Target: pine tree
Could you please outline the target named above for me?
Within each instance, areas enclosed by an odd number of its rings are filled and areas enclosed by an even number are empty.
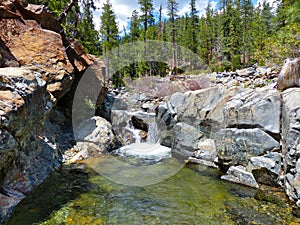
[[[77,37],[79,40],[83,45],[86,51],[92,54],[99,55],[100,53],[99,33],[95,30],[95,26],[93,20],[93,15],[92,10],[95,10],[96,6],[95,8],[93,1],[87,0],[83,5],[83,9],[82,18],[78,27],[79,32]]]
[[[253,28],[252,27],[252,23],[254,15],[254,8],[251,0],[242,0],[241,3],[241,11],[242,39],[241,44],[242,42],[242,49],[241,47],[242,57],[242,61],[243,67],[246,67],[249,62],[250,55],[253,50],[253,44],[251,39],[252,37],[252,32]]]
[[[222,16],[222,20],[223,24],[222,28],[223,32],[222,46],[222,50],[225,58],[223,62],[224,66],[224,69],[228,70],[229,69],[233,70],[239,67],[240,61],[240,43],[239,37],[240,27],[240,23],[239,6],[235,4],[232,0],[228,0],[227,3],[224,14]]]
[[[109,79],[111,75],[111,71],[114,66],[117,66],[113,63],[110,63],[110,59],[109,61],[107,57],[108,57],[107,52],[114,48],[118,46],[118,27],[116,21],[116,17],[112,8],[112,7],[111,3],[107,0],[103,5],[102,9],[103,11],[101,17],[101,25],[100,29],[102,50],[103,51],[106,63],[106,70],[107,76]],[[122,79],[119,75],[119,73],[115,73],[113,77],[113,83],[118,86]]]
[[[138,40],[140,35],[139,24],[139,18],[138,13],[135,9],[132,13],[132,15],[130,19],[130,39],[133,43],[134,42]]]
[[[158,41],[162,40],[161,39],[162,27],[163,24],[162,23],[162,5],[161,3],[159,10],[159,14],[158,29]]]
[[[177,0],[168,0],[168,13],[169,19],[171,23],[170,33],[171,35],[173,46],[173,70],[176,75],[177,72],[177,61],[176,44],[176,35],[175,20],[177,17],[178,7],[178,3],[175,1]]]
[[[154,21],[154,17],[152,13],[153,11],[153,1],[151,0],[139,0],[138,3],[140,6],[141,14],[140,19],[143,25],[143,40],[146,40],[146,34],[147,30],[150,25],[153,25]]]
[[[211,4],[209,0],[206,10],[205,29],[205,38],[204,42],[206,47],[205,52],[206,57],[206,62],[210,67],[210,62],[212,58],[214,41],[214,32],[213,28],[214,28],[212,19],[213,11],[211,8]]]
[[[107,52],[118,45],[118,36],[119,32],[118,31],[118,27],[116,21],[116,17],[114,11],[113,11],[111,3],[107,0],[107,2],[103,4],[102,8],[103,12],[101,16],[101,22],[102,22],[100,30],[102,40],[102,44],[103,52]]]
[[[190,36],[190,41],[191,41],[189,45],[190,49],[195,53],[197,52],[197,47],[198,45],[197,38],[198,22],[198,18],[197,14],[198,12],[196,8],[196,2],[195,0],[191,0],[190,3],[190,7],[191,11],[190,16],[190,21],[187,32]]]

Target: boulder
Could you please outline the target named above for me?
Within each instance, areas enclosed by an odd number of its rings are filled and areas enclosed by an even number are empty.
[[[281,71],[278,77],[278,83],[277,81],[278,89],[283,90],[284,90],[291,87],[300,87],[300,58],[296,58],[294,59],[286,59]]]
[[[75,132],[75,137],[78,143],[76,148],[80,149],[87,148],[90,153],[99,153],[111,151],[119,146],[119,144],[116,139],[112,129],[112,125],[108,121],[103,118],[95,116],[87,120],[82,123]]]
[[[47,88],[58,100],[70,90],[74,77],[74,69],[77,71],[82,71],[92,64],[95,59],[84,52],[81,45],[74,40],[69,42],[64,35],[63,29],[59,23],[44,6],[33,5],[18,1],[0,2],[2,18],[0,21],[0,45],[1,53],[3,59],[2,66],[26,66],[38,72],[42,75],[42,79],[46,81],[48,85]]]
[[[44,7],[31,5],[20,1],[0,1],[0,133],[0,181],[1,185],[0,204],[0,223],[4,222],[11,213],[16,204],[47,178],[50,172],[59,168],[62,161],[62,153],[65,149],[70,148],[72,135],[66,129],[62,132],[61,127],[50,122],[49,115],[55,105],[71,88],[76,72],[85,70],[92,63],[94,59],[83,52],[79,53],[74,46],[70,46],[62,31],[62,28],[53,16]],[[80,67],[75,63],[76,59],[82,63]],[[64,121],[59,121],[62,126]]]
[[[300,198],[300,149],[300,89],[296,88],[290,88],[282,93],[283,104],[282,113],[282,153],[284,158],[283,162],[285,174],[285,183],[284,183],[287,195],[296,201]]]
[[[173,134],[172,135],[172,150],[184,156],[193,156],[195,151],[198,149],[198,143],[200,140],[204,135],[205,134],[196,128],[185,123],[177,123],[172,130]]]
[[[254,176],[257,182],[271,186],[278,186],[279,182],[279,177],[281,173],[281,166],[282,158],[280,154],[280,153],[275,152],[271,152],[262,156],[253,157],[251,158],[247,167],[252,173]]]
[[[20,198],[12,197],[8,196],[0,193],[0,223],[3,223],[7,218],[8,217],[12,215],[14,207],[24,198],[18,197]]]
[[[212,139],[208,139],[201,141],[198,144],[198,149],[195,153],[195,157],[199,159],[202,159],[213,162],[217,156],[216,146],[215,145],[215,141]]]
[[[230,128],[234,127],[241,128],[253,128],[255,127],[263,129],[264,131],[272,133],[278,135],[280,131],[281,98],[278,91],[270,89],[264,88],[253,90],[251,89],[240,94],[234,96],[225,104],[224,109],[225,126]]]
[[[161,103],[155,110],[156,116],[156,120],[161,124],[165,124],[165,126],[169,129],[170,129],[176,124],[177,120],[176,111],[176,106],[175,109],[173,107],[171,102],[171,104],[168,102],[163,102],[165,103]]]
[[[30,66],[41,73],[43,78],[49,85],[48,89],[55,97],[60,98],[70,89],[74,74],[73,73],[74,69],[68,58],[60,35],[52,31],[42,29],[36,21],[30,20],[22,22],[21,20],[0,20],[0,38],[11,53],[17,60],[21,66],[26,65]]]
[[[215,138],[216,147],[218,154],[218,162],[221,169],[226,171],[230,166],[234,166],[239,165],[247,166],[248,162],[251,157],[258,156],[262,155],[274,150],[278,150],[280,146],[278,142],[273,138],[262,130],[258,128],[250,129],[246,129],[229,128],[225,129],[222,129],[216,133]]]
[[[296,158],[297,147],[300,143],[300,138],[299,140],[300,133],[299,128],[300,130],[300,122],[299,124],[300,116],[300,89],[294,88],[290,88],[292,89],[287,90],[282,93],[283,102],[282,117],[282,136],[283,144],[282,148],[285,159],[285,169],[288,169],[288,167],[294,167],[296,162],[298,158]]]
[[[221,179],[226,180],[237,183],[245,185],[251,187],[255,188],[259,188],[259,187],[254,177],[251,172],[246,171],[246,168],[242,166],[231,166],[228,170],[226,174],[226,175],[221,176]]]
[[[184,94],[184,100],[182,100],[182,104],[178,105],[178,106],[175,110],[177,113],[177,118],[178,122],[183,122],[196,127],[200,125],[208,131],[206,132],[213,132],[223,127],[224,118],[223,111],[224,104],[229,100],[232,96],[241,91],[241,88],[235,87],[228,89],[221,87],[215,87],[194,91],[189,91]]]
[[[150,125],[150,124],[155,123],[155,114],[151,113],[137,112],[138,113],[134,113],[131,117],[131,122],[134,128],[146,131],[147,132],[148,132]]]

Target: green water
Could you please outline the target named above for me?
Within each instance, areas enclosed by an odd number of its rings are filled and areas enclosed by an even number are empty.
[[[96,224],[199,224],[207,225],[212,224],[225,224],[290,224],[294,219],[291,212],[291,206],[283,200],[272,194],[268,199],[265,194],[257,200],[252,196],[257,196],[256,190],[225,182],[219,179],[220,174],[215,170],[196,167],[183,167],[178,173],[162,182],[142,187],[127,186],[115,183],[107,179],[85,165],[79,164],[66,166],[59,172],[53,173],[48,180],[18,206],[12,218],[7,224],[25,225],[30,224],[56,225],[63,224],[85,224],[89,225]]]

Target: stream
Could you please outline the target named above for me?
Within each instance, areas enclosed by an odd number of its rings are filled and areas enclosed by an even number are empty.
[[[193,164],[187,164],[174,158],[171,153],[171,149],[160,145],[157,139],[157,127],[153,126],[148,133],[150,139],[143,143],[136,137],[137,142],[122,147],[110,153],[88,158],[80,163],[65,164],[60,171],[53,172],[47,180],[30,195],[18,205],[12,217],[5,225],[30,225],[34,224],[45,225],[76,225],[109,224],[124,225],[157,224],[196,224],[205,225],[214,224],[218,225],[249,224],[265,224],[276,225],[292,224],[297,220],[293,215],[293,208],[286,198],[282,189],[267,187],[259,190],[246,187],[241,185],[230,183],[220,179],[221,173],[215,169]]]
[[[227,224],[289,224],[296,219],[292,215],[292,207],[281,197],[282,193],[278,190],[272,190],[260,191],[220,180],[220,175],[218,171],[210,168],[206,168],[196,165],[186,165],[175,174],[167,179],[154,184],[143,186],[132,186],[119,184],[101,175],[87,164],[72,164],[63,166],[61,171],[52,173],[48,180],[39,187],[17,207],[13,216],[7,225],[20,224],[24,225],[35,224],[51,225],[64,224],[152,224]],[[105,163],[112,155],[102,155],[96,164]],[[176,159],[167,158],[172,161]]]

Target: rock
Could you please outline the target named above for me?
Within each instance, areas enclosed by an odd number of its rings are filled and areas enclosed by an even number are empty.
[[[186,162],[186,163],[191,164],[196,164],[207,167],[217,168],[217,165],[215,164],[211,161],[209,161],[202,159],[191,157],[189,157],[187,161]]]
[[[150,108],[150,104],[146,103],[142,104],[141,108],[145,111],[146,111]]]
[[[119,98],[115,98],[112,105],[112,110],[127,110],[128,108],[128,107],[124,100],[123,100]]]
[[[31,67],[43,74],[43,79],[49,83],[49,90],[58,98],[62,97],[69,89],[71,82],[73,79],[73,72],[74,70],[72,65],[69,61],[66,53],[64,50],[63,43],[60,35],[52,31],[41,29],[37,22],[33,20],[25,21],[25,24],[18,20],[10,21],[12,20],[0,20],[0,27],[0,38],[9,49],[12,55],[19,61],[21,65],[35,65]],[[64,75],[59,81],[53,79],[59,71],[63,71]],[[18,33],[13,31],[18,30]],[[7,35],[1,35],[1,34],[9,34]]]
[[[118,147],[117,139],[116,139],[114,134],[112,130],[112,126],[108,121],[103,118],[95,116],[85,121],[80,125],[76,131],[75,135],[76,139],[79,142],[83,142],[79,145],[83,146],[82,145],[86,144],[88,149],[91,148],[93,149],[93,152],[100,152],[98,153],[110,151]]]
[[[300,160],[298,150],[299,150],[300,138],[300,89],[296,88],[290,88],[282,93],[283,104],[282,113],[282,145],[283,163],[285,175],[284,184],[287,195],[292,199],[297,202],[300,198]]]
[[[74,77],[74,68],[79,71],[83,71],[87,66],[92,64],[94,59],[83,52],[75,51],[74,45],[67,40],[62,31],[63,29],[57,20],[42,6],[27,4],[23,4],[18,1],[11,4],[0,3],[4,14],[15,15],[9,19],[0,19],[0,49],[4,49],[5,66],[26,66],[40,73],[48,85],[48,89],[58,100],[70,90]]]
[[[134,132],[132,132],[134,131],[125,127],[123,128],[122,129],[120,135],[118,137],[120,141],[122,146],[129,145],[134,143],[138,141]]]
[[[0,125],[1,129],[0,142],[0,182],[2,187],[0,197],[0,223],[4,222],[10,215],[17,203],[45,180],[51,171],[56,170],[60,167],[63,159],[62,153],[72,145],[72,136],[65,125],[64,118],[59,119],[51,117],[51,121],[64,126],[64,133],[61,127],[50,122],[49,115],[54,106],[70,89],[77,72],[85,70],[92,63],[94,59],[83,52],[79,53],[76,49],[72,47],[64,35],[62,28],[54,17],[43,6],[32,5],[19,1],[0,1],[0,67],[5,67],[0,69]],[[81,62],[80,69],[77,61]]]
[[[183,122],[193,126],[198,126],[200,125],[206,129],[207,129],[207,132],[213,132],[221,128],[224,121],[223,108],[225,103],[236,93],[240,91],[240,89],[236,87],[231,89],[227,89],[223,87],[211,87],[213,88],[202,89],[204,90],[190,91],[184,93],[184,99],[182,104],[176,108],[177,114],[177,118],[178,122]]]
[[[165,124],[168,129],[170,129],[175,125],[177,121],[176,112],[170,103],[166,102],[165,102],[161,104],[155,109],[156,116],[156,120],[161,124]]]
[[[250,90],[234,96],[225,104],[224,109],[225,127],[251,128],[256,127],[261,128],[265,131],[270,132],[274,134],[279,134],[280,130],[281,99],[279,94],[277,90],[263,89],[256,90]],[[272,116],[272,119],[269,117]]]
[[[121,143],[123,145],[127,145],[135,142],[136,138],[135,135],[130,127],[130,123],[131,117],[130,113],[126,110],[113,110],[111,113],[111,122],[113,130],[117,138]]]
[[[291,87],[299,87],[300,85],[300,58],[297,58],[293,59],[286,59],[281,71],[278,77],[278,83],[277,81],[278,89],[283,90],[284,90]]]
[[[289,167],[294,167],[297,159],[293,157],[297,151],[297,147],[300,143],[299,137],[300,135],[300,125],[299,121],[300,117],[300,89],[294,88],[290,88],[292,89],[287,90],[282,93],[283,102],[282,117],[282,138],[283,142],[282,151],[284,155],[285,161],[285,170]]]
[[[249,162],[249,165],[247,166],[248,170],[251,170],[257,182],[271,186],[278,186],[279,178],[279,177],[281,173],[281,156],[279,153],[275,152],[271,152],[262,156],[252,157]]]
[[[0,180],[3,180],[10,167],[13,162],[14,158],[16,157],[17,153],[16,149],[19,147],[16,140],[14,138],[9,132],[3,129],[0,129],[0,156],[1,160],[0,167],[1,174],[0,175]]]
[[[77,162],[88,158],[88,148],[85,148],[88,146],[83,143],[79,143],[74,147],[80,149],[82,149],[70,159],[65,163],[69,163],[69,164]]]
[[[9,50],[1,40],[0,38],[0,67],[19,67],[20,65],[16,58],[11,54]]]
[[[216,133],[215,138],[216,147],[218,154],[218,159],[219,165],[222,170],[226,170],[229,166],[240,165],[247,166],[249,160],[252,157],[261,155],[279,148],[280,146],[278,142],[269,135],[260,129],[256,128],[252,129],[241,129],[232,128],[228,129],[222,129]]]
[[[140,129],[145,131],[148,132],[149,124],[153,122],[155,122],[155,116],[154,114],[142,113],[135,113],[131,118],[132,124],[136,129]]]
[[[175,93],[172,95],[171,95],[170,99],[170,103],[174,109],[176,109],[182,105],[184,101],[185,95],[183,93],[177,92]]]
[[[213,162],[217,156],[217,153],[215,143],[213,139],[207,139],[205,140],[201,140],[198,144],[198,149],[200,149],[195,152],[195,157],[201,159],[202,159]]]
[[[22,199],[23,198],[16,198],[7,196],[0,193],[0,222],[1,224],[4,223],[7,218],[7,217],[11,216],[14,208]]]
[[[172,150],[178,152],[183,155],[186,156],[192,156],[194,155],[194,151],[198,149],[198,143],[203,136],[204,135],[201,131],[196,128],[185,123],[177,123],[172,130],[173,133],[172,138],[173,138],[172,143]]]
[[[226,174],[226,175],[221,176],[221,179],[226,180],[237,183],[245,185],[251,187],[255,188],[259,188],[259,187],[252,173],[246,171],[246,168],[242,166],[231,166],[228,170]]]
[[[247,77],[254,74],[255,70],[254,70],[251,68],[244,68],[246,69],[237,70],[236,72],[239,76],[243,77]]]
[[[139,132],[139,136],[140,136],[142,140],[146,140],[147,139],[147,135],[148,135],[146,131],[142,130]]]

